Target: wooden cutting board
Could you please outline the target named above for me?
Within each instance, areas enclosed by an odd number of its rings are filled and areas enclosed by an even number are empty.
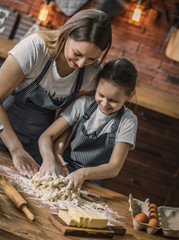
[[[114,232],[110,226],[105,227],[107,228],[101,229],[97,229],[81,228],[77,227],[69,226],[65,223],[58,217],[58,215],[53,214],[49,216],[49,219],[56,228],[60,230],[63,235],[78,236],[82,236],[100,238],[102,237],[107,238],[111,238],[116,234],[120,235],[124,235],[126,231],[126,230],[124,227],[120,226],[114,227]]]

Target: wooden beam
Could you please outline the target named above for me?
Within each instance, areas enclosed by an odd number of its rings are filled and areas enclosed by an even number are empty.
[[[138,105],[155,111],[166,115],[174,118],[179,119],[179,96],[176,96],[152,87],[140,84],[137,84],[136,91],[136,97],[134,97],[129,101],[131,102]]]
[[[2,38],[0,36],[0,57],[5,59],[5,57],[6,59],[8,55],[8,51],[12,49],[12,48],[18,43],[13,40]]]

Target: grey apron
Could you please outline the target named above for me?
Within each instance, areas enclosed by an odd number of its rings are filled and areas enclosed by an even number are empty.
[[[53,60],[53,56],[51,56],[46,64],[44,68],[37,78],[32,83],[21,90],[16,92],[15,91],[3,102],[3,106],[8,116],[10,122],[18,138],[27,152],[41,165],[42,161],[38,146],[38,140],[40,136],[52,123],[55,119],[56,111],[57,109],[63,107],[67,103],[74,99],[75,96],[80,89],[82,84],[83,76],[85,68],[80,69],[77,77],[75,89],[71,95],[64,98],[60,98],[54,99],[47,94],[47,93],[39,84],[49,67]],[[8,152],[8,150],[0,138],[0,149]]]
[[[97,104],[95,100],[87,110],[79,122],[73,135],[69,145],[65,151],[63,155],[64,160],[69,163],[67,166],[70,173],[80,168],[87,167],[94,167],[103,164],[108,163],[110,159],[113,149],[115,145],[115,138],[121,118],[124,112],[124,106],[119,110],[116,116],[113,124],[111,127],[110,133],[106,133],[99,135],[102,129],[89,134],[87,134],[84,124],[90,117],[97,108]],[[105,180],[90,180],[90,182],[100,186],[105,187]]]

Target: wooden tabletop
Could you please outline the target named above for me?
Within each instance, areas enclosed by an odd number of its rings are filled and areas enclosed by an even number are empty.
[[[54,240],[59,239],[66,240],[75,239],[73,240],[82,239],[92,239],[97,240],[97,238],[63,236],[59,230],[52,225],[48,218],[48,216],[53,213],[48,204],[43,203],[24,192],[18,190],[26,200],[29,204],[29,208],[36,218],[35,222],[31,222],[26,218],[24,214],[15,209],[15,213],[14,217],[10,220],[8,219],[4,219],[4,215],[0,212],[0,235],[4,237],[3,240],[9,240],[11,239],[16,240],[25,239],[36,240],[34,239],[43,240]],[[130,240],[134,239],[143,240],[152,240],[173,239],[171,238],[162,237],[160,232],[156,235],[150,235],[143,231],[138,231],[133,228],[131,214],[128,209],[129,209],[128,197],[118,193],[96,186],[92,184],[87,184],[86,190],[94,194],[99,195],[110,208],[112,211],[116,211],[120,216],[120,225],[126,228],[126,234],[123,236],[119,236],[115,235],[112,239],[114,240],[121,239]],[[9,154],[0,151],[0,173],[4,174],[10,181],[12,172],[17,173],[17,172],[14,168]],[[15,208],[13,204],[7,199],[10,208],[10,206]],[[17,183],[15,185],[16,189],[18,189]],[[2,195],[5,197],[7,195]]]

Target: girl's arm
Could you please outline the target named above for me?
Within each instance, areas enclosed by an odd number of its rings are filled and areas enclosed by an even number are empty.
[[[12,160],[15,167],[20,173],[21,174],[25,176],[26,175],[29,177],[33,176],[38,170],[39,166],[38,165],[35,161],[24,149],[22,145],[18,139],[10,123],[7,115],[2,105],[3,102],[19,84],[24,78],[24,74],[20,66],[16,60],[12,55],[9,55],[5,61],[0,69],[0,120],[3,124],[4,125],[4,129],[0,136],[8,149],[12,157]]]
[[[116,177],[119,173],[123,165],[129,151],[129,149],[130,145],[128,143],[118,142],[117,142],[113,150],[109,163],[103,164],[96,167],[92,167],[84,168],[79,169],[67,176],[66,181],[70,183],[69,184],[68,187],[71,188],[76,191],[81,188],[82,185],[85,180],[89,179],[96,180],[110,178]]]
[[[56,175],[60,175],[66,170],[65,165],[61,156],[57,155],[54,154],[54,143],[58,137],[64,133],[70,126],[68,122],[61,116],[40,136],[39,141],[39,148],[43,161],[42,165],[40,169],[40,175],[51,174],[55,173]]]

